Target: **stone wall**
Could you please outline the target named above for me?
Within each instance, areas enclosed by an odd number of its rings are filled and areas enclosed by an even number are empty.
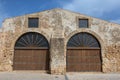
[[[102,69],[103,67],[103,72],[120,72],[120,50],[119,52],[120,48],[120,25],[112,23],[102,20],[90,17],[83,15],[78,14],[80,13],[76,13],[72,12],[72,13],[68,11],[63,11],[62,14],[63,14],[62,17],[63,25],[65,30],[66,44],[68,40],[68,39],[75,34],[81,32],[87,32],[93,35],[100,41],[101,47],[102,49],[101,50],[103,63],[101,64],[103,64]],[[89,29],[80,29],[78,26],[78,21],[76,21],[80,18],[82,18],[82,19],[86,18],[90,20],[89,23],[90,23],[89,25]]]
[[[14,56],[14,46],[16,41],[19,37],[25,33],[30,32],[37,32],[45,36],[47,39],[50,45],[50,69],[51,73],[56,74],[64,74],[66,71],[66,46],[67,42],[71,36],[72,37],[75,34],[81,32],[86,32],[91,34],[95,36],[99,41],[101,45],[101,54],[103,62],[102,61],[103,67],[102,65],[103,71],[104,72],[120,72],[120,25],[112,23],[102,20],[94,18],[84,15],[78,13],[72,12],[66,10],[58,9],[52,9],[54,10],[49,10],[37,13],[30,14],[22,16],[12,18],[4,20],[3,26],[0,33],[0,71],[12,71],[13,60]],[[28,18],[32,18],[30,17],[39,17],[39,24],[40,24],[39,28],[28,28]],[[78,19],[80,18],[85,18],[89,19],[89,28],[82,28],[82,29],[78,27]]]

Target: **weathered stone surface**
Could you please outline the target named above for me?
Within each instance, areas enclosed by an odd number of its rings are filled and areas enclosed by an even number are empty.
[[[51,68],[51,73],[54,74],[60,74],[58,73],[63,74],[65,73],[66,63],[66,59],[64,49],[65,51],[64,42],[64,38],[52,38],[51,41],[51,50],[50,48],[51,56],[50,54],[51,58],[50,56],[51,60],[50,64],[51,66],[50,65]]]
[[[0,71],[12,71],[13,60],[14,56],[14,46],[16,41],[19,37],[25,33],[30,32],[37,32],[45,36],[47,39],[51,47],[50,48],[50,59],[51,57],[50,65],[51,73],[56,74],[64,74],[66,70],[66,44],[70,37],[77,33],[82,32],[86,32],[91,34],[96,37],[99,41],[101,45],[101,54],[103,63],[102,64],[103,72],[120,72],[120,25],[118,24],[111,23],[103,20],[98,19],[72,12],[66,10],[58,9],[52,9],[54,10],[49,10],[37,13],[30,14],[22,16],[6,19],[3,23],[3,25],[1,29],[0,30]],[[39,22],[39,28],[28,28],[28,18],[31,17],[37,17],[40,19]],[[85,29],[82,29],[78,27],[78,19],[80,18],[85,18],[89,19],[89,28]]]

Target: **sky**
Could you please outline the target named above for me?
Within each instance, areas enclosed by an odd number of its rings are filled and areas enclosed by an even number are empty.
[[[120,0],[0,0],[0,26],[2,26],[2,22],[7,18],[9,18],[22,15],[38,12],[42,12],[40,11],[56,8],[60,8],[65,9],[76,12],[90,16],[98,18],[109,21],[114,22],[120,24]]]

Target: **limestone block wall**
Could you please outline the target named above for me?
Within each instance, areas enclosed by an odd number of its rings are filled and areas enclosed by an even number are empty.
[[[66,42],[67,44],[68,39],[73,35],[80,32],[86,32],[91,34],[97,38],[101,45],[102,61],[103,59],[102,65],[103,63],[102,69],[103,67],[103,72],[120,72],[120,25],[112,23],[102,20],[94,18],[84,15],[79,15],[79,13],[76,13],[72,12],[72,13],[68,11],[63,11],[62,14],[62,22],[63,20],[62,25],[64,26]],[[83,28],[85,29],[80,29],[78,26],[78,19],[89,19],[89,28],[87,29]]]
[[[103,72],[120,72],[120,25],[112,23],[102,20],[94,18],[84,15],[78,13],[72,12],[66,10],[58,9],[52,9],[54,10],[49,10],[37,13],[30,14],[22,16],[11,18],[4,21],[2,29],[0,31],[0,71],[12,71],[13,67],[14,50],[14,46],[17,39],[22,35],[27,32],[37,32],[45,36],[47,39],[50,45],[50,72],[53,74],[64,74],[66,71],[66,48],[67,42],[74,34],[82,32],[86,32],[91,34],[97,38],[101,45],[102,63]],[[28,28],[28,18],[32,18],[30,17],[38,17],[39,19],[39,28]],[[84,19],[89,19],[89,28],[79,28],[78,25],[78,19],[81,19],[79,18]]]
[[[7,55],[6,52],[7,51],[5,47],[7,46],[5,46],[6,42],[5,41],[6,33],[5,33],[1,31],[0,34],[0,71],[8,70],[8,66],[10,65],[5,65],[7,63],[8,64],[8,57],[5,55]],[[1,28],[1,30],[2,30],[2,29]]]

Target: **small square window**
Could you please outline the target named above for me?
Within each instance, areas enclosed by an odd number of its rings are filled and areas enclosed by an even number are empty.
[[[31,28],[38,28],[39,22],[39,18],[29,18],[28,21],[28,27]]]
[[[79,28],[88,28],[88,19],[79,19]]]

